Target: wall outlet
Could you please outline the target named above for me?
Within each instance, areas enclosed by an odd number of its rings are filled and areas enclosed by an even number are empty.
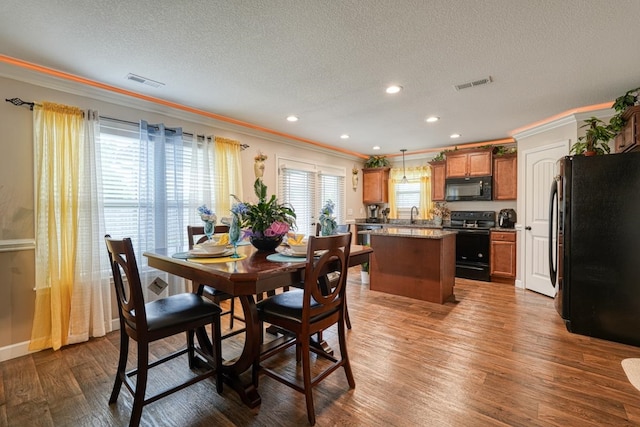
[[[148,289],[155,293],[156,295],[160,295],[163,291],[168,285],[169,284],[159,277],[157,277],[154,281],[149,284]]]

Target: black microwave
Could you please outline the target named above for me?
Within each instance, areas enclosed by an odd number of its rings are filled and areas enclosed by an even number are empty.
[[[481,201],[492,200],[492,176],[486,176],[484,177],[450,178],[445,180],[445,201]]]

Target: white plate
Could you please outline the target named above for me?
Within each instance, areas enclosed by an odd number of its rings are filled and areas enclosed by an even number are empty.
[[[307,256],[306,252],[302,253],[294,252],[288,247],[281,247],[283,246],[276,248],[276,251],[283,255],[293,257],[303,258]]]
[[[207,253],[199,251],[193,251],[195,252],[190,251],[188,252],[188,256],[192,258],[213,258],[224,257],[232,255],[235,251],[232,249],[226,249],[226,250],[220,253],[216,254]]]

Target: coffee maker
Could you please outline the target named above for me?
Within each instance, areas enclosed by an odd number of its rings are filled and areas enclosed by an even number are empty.
[[[515,210],[511,209],[503,209],[499,212],[498,219],[498,223],[500,228],[514,228],[516,221],[516,214]]]
[[[375,223],[379,222],[378,213],[379,215],[379,210],[380,206],[375,204],[372,204],[368,206],[368,207],[370,214],[369,213],[369,218],[367,218],[367,222]]]

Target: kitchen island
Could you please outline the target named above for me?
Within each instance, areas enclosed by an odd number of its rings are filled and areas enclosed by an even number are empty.
[[[373,252],[370,263],[370,289],[376,291],[409,297],[441,304],[448,301],[454,301],[455,297],[453,292],[455,272],[455,231],[446,231],[439,229],[415,228],[403,228],[385,227],[385,228],[364,232],[369,234]]]

